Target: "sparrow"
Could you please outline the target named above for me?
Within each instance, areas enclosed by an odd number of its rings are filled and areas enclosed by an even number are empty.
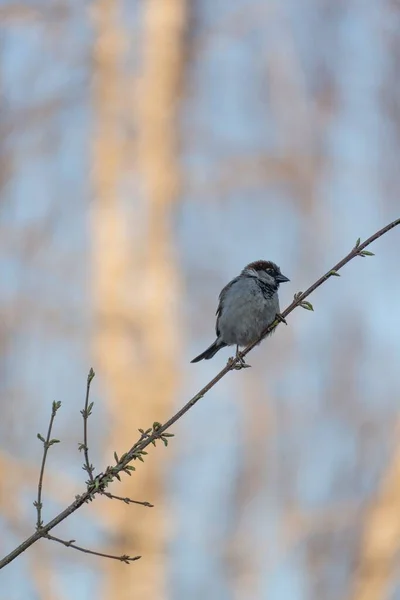
[[[236,356],[239,360],[237,368],[250,367],[239,354],[239,346],[244,347],[257,340],[265,329],[276,319],[286,323],[280,314],[278,292],[279,284],[290,281],[273,261],[258,260],[247,265],[238,276],[233,279],[223,288],[219,296],[219,302],[217,310],[216,331],[217,338],[206,350],[190,362],[194,363],[212,358],[218,351],[227,346],[236,345]]]

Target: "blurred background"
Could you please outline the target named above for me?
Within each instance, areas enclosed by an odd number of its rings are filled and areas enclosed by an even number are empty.
[[[218,0],[3,0],[0,5],[0,186],[0,346],[1,350],[0,493],[0,554],[5,555],[34,530],[36,517],[34,506],[42,446],[35,434],[46,432],[53,399],[62,402],[53,433],[62,442],[51,448],[45,478],[43,519],[48,521],[83,491],[86,477],[77,445],[83,440],[81,411],[90,365],[97,373],[91,389],[95,412],[88,423],[91,460],[100,472],[137,440],[138,430],[166,420],[225,364],[230,350],[221,351],[212,361],[191,365],[190,360],[213,341],[218,291],[249,262],[262,258],[276,261],[292,282],[281,287],[282,308],[350,250],[359,236],[363,239],[399,216],[400,92],[400,5],[396,0]],[[82,554],[45,540],[40,541],[2,571],[0,597],[9,600],[82,600],[92,598],[126,600],[382,600],[400,598],[400,507],[399,382],[400,324],[399,231],[395,229],[370,247],[377,257],[353,261],[310,297],[315,313],[297,309],[277,332],[248,356],[252,369],[229,374],[176,425],[170,446],[153,448],[133,476],[113,485],[112,492],[156,505],[150,509],[103,498],[83,507],[53,532],[97,551],[143,556],[130,566]]]

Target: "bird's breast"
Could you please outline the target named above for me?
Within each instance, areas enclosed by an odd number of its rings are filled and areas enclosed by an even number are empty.
[[[218,322],[220,337],[227,344],[237,344],[241,346],[245,346],[254,341],[260,336],[262,332],[275,318],[276,313],[279,312],[279,305],[278,296],[275,292],[271,297],[266,297],[259,288],[249,286],[245,293],[230,294],[225,303]]]

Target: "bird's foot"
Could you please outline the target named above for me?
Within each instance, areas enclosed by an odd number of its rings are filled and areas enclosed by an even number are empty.
[[[277,313],[275,316],[276,320],[278,320],[280,322],[285,324],[286,326],[287,324],[287,323],[285,319],[282,315],[283,314]]]
[[[230,357],[228,360],[227,365],[232,367],[232,369],[236,370],[240,370],[246,368],[251,368],[251,365],[247,364],[244,359],[240,354],[238,350],[235,357]],[[235,361],[237,360],[239,361],[235,363]],[[234,362],[234,366],[232,366]]]

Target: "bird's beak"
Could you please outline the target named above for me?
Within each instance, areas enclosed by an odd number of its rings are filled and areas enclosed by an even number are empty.
[[[278,283],[280,283],[289,282],[290,280],[285,275],[281,274],[280,274],[275,277],[275,278]]]

